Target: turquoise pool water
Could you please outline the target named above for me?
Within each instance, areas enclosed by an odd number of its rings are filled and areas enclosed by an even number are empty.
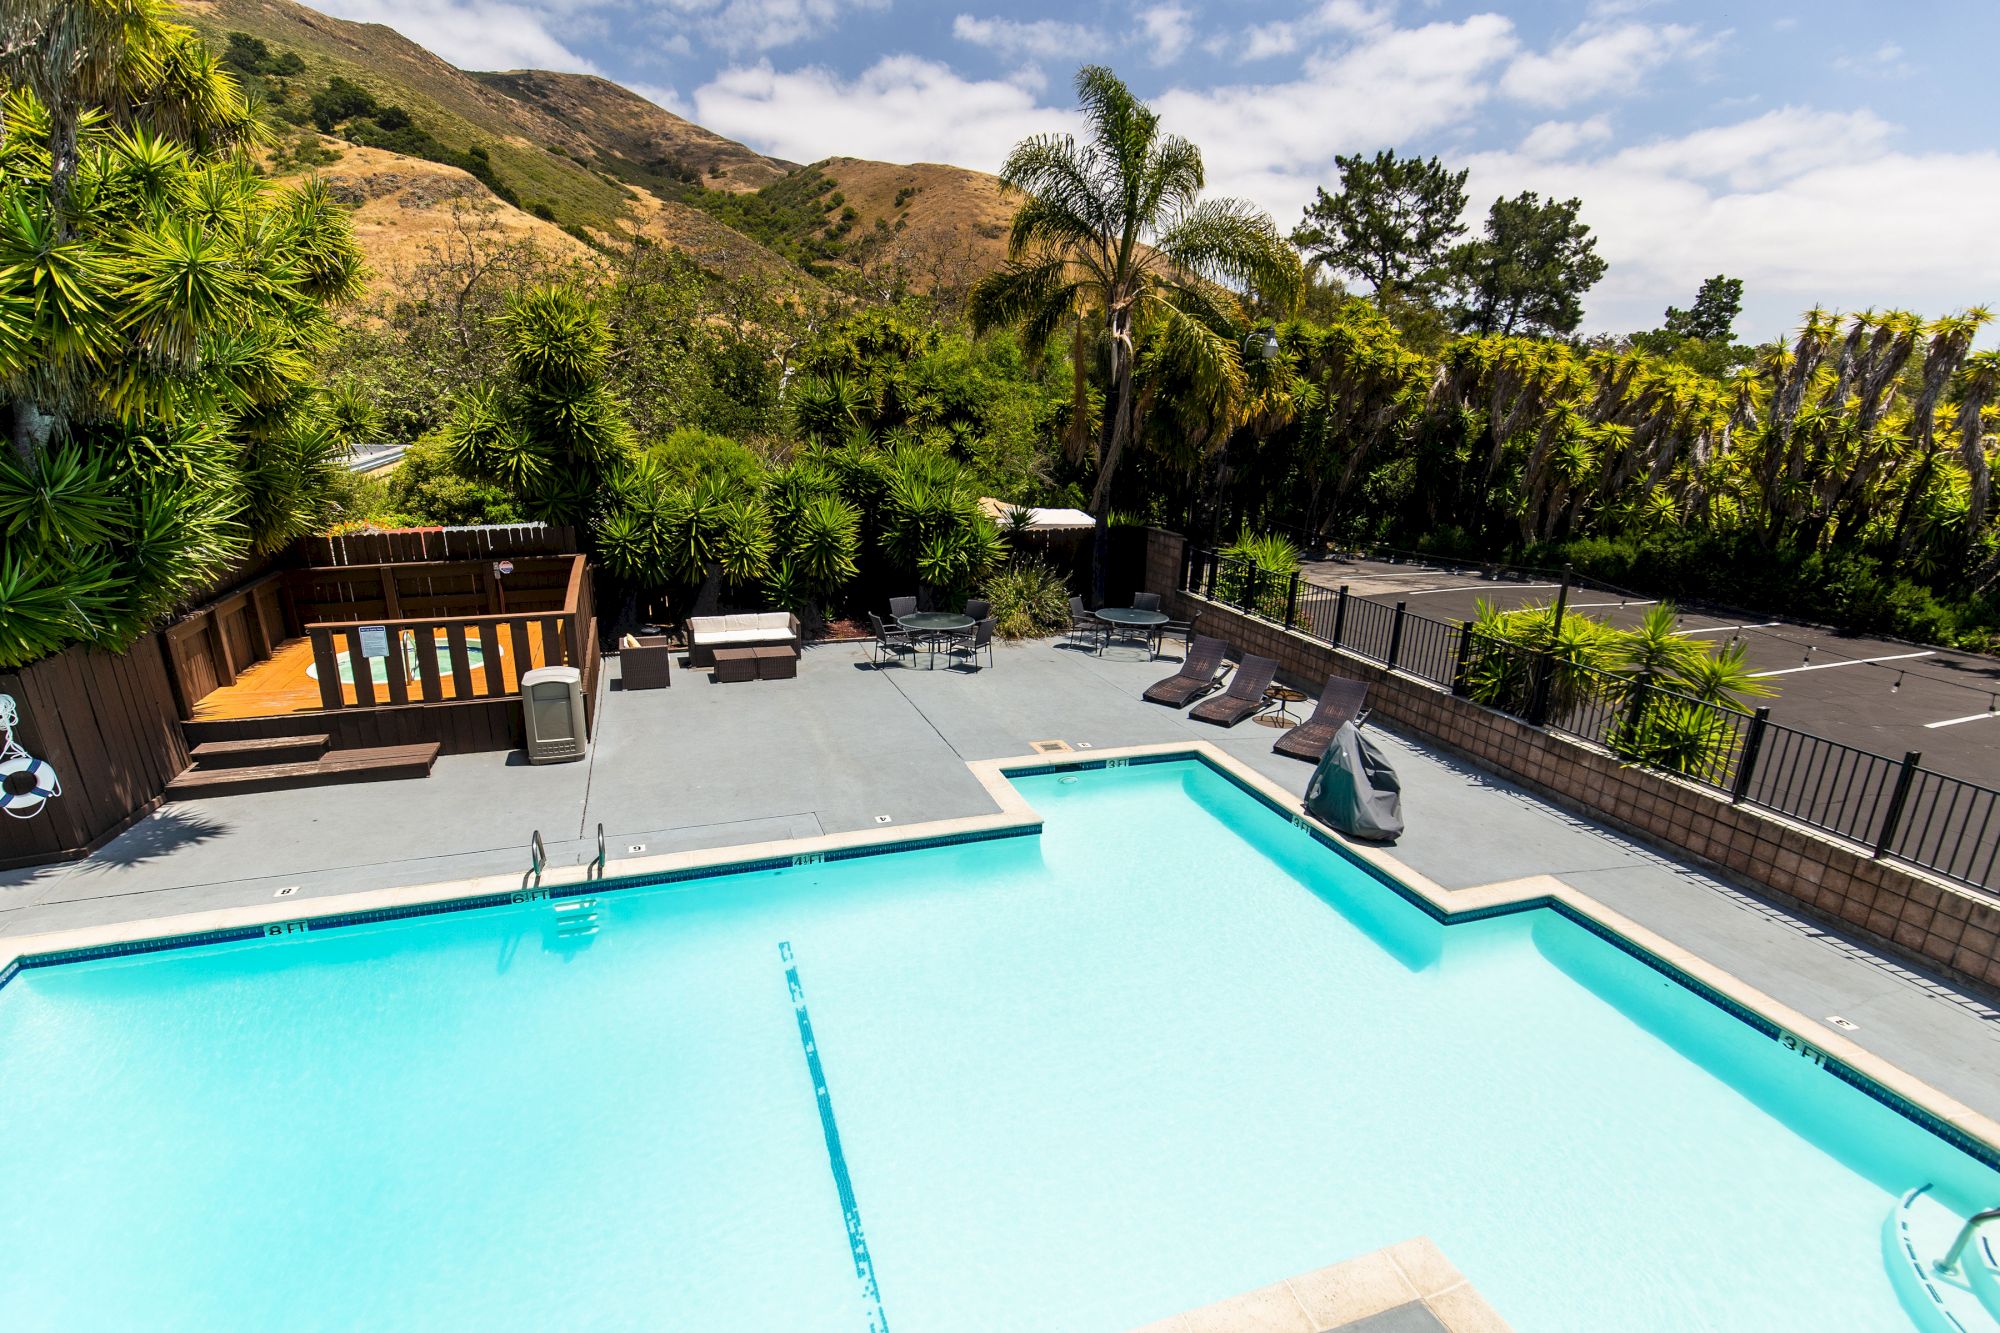
[[[597,934],[565,938],[548,903],[23,971],[0,992],[0,1293],[8,1329],[545,1328],[1119,1330],[1419,1234],[1429,1235],[1519,1330],[1905,1328],[1880,1257],[1879,1231],[1900,1190],[1930,1180],[1963,1208],[2000,1197],[1993,1172],[1551,911],[1442,928],[1199,763],[1179,762],[1020,779],[1044,834],[602,895]]]

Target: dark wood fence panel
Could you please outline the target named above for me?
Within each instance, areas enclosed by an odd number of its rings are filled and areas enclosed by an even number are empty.
[[[0,868],[81,857],[152,808],[168,781],[189,765],[161,635],[147,635],[119,655],[74,647],[13,673],[0,674],[0,691],[14,696],[21,714],[19,744],[55,767],[63,790],[30,820],[0,816]]]
[[[455,528],[426,528],[307,538],[297,544],[309,566],[333,566],[463,560],[485,560],[526,555],[555,555],[577,551],[577,533],[568,526],[521,524]]]

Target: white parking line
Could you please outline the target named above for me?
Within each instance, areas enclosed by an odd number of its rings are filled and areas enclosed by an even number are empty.
[[[1872,658],[1835,661],[1784,669],[1752,673],[1754,677],[1759,678],[1869,664],[1921,658],[1936,655],[1935,651],[1926,651]]]
[[[2000,718],[2000,714],[1992,711],[1924,724],[1926,729],[1935,729],[1958,725],[1964,723]]]
[[[1413,590],[1405,590],[1399,595],[1414,596],[1446,592],[1458,592],[1498,587],[1514,589],[1528,589],[1559,588],[1561,584],[1551,583],[1529,584],[1501,582],[1485,582],[1462,585]],[[1376,596],[1388,596],[1400,594],[1384,593]]]
[[[1776,627],[1781,626],[1785,622],[1765,622],[1758,624],[1723,625],[1703,628],[1681,629],[1680,633],[1688,635],[1730,632]]]

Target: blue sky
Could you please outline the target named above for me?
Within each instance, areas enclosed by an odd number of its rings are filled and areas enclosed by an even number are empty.
[[[1009,146],[1027,133],[1071,128],[1070,79],[1081,61],[1107,62],[1204,151],[1212,190],[1252,198],[1289,229],[1316,186],[1335,180],[1334,155],[1393,147],[1468,168],[1475,215],[1496,195],[1526,189],[1581,198],[1611,271],[1590,299],[1585,330],[1647,328],[1715,271],[1745,278],[1744,337],[1778,335],[1808,306],[1911,308],[1930,315],[2000,298],[2000,164],[1988,87],[2000,16],[1996,0],[1756,0],[1577,0],[1475,4],[1448,0],[1012,0],[1008,4],[899,0],[320,0],[328,13],[391,25],[468,69],[543,67],[602,73],[727,136],[797,162],[838,154],[996,169]]]

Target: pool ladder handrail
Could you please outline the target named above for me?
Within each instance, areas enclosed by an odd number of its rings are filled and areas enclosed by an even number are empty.
[[[606,869],[607,855],[604,826],[601,822],[596,825],[596,856],[594,864],[595,868],[593,877],[600,878],[604,875]]]
[[[537,829],[532,832],[529,850],[531,862],[530,873],[534,883],[539,885],[547,860],[547,852],[541,832]]]
[[[1986,1223],[2000,1218],[2000,1206],[1995,1206],[1974,1214],[1965,1221],[1944,1256],[1933,1263],[1934,1270],[1941,1275],[1953,1273],[1958,1266],[1964,1250],[1979,1227]]]

